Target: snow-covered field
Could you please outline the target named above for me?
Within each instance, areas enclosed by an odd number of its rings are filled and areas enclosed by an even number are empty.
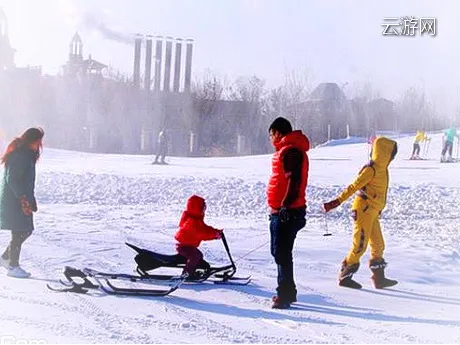
[[[36,216],[36,231],[23,247],[22,266],[33,273],[32,279],[22,280],[0,275],[0,342],[131,343],[460,343],[460,163],[440,164],[441,136],[436,134],[429,148],[428,161],[409,161],[412,138],[398,139],[399,153],[390,170],[391,185],[387,210],[381,215],[386,242],[387,275],[401,282],[394,289],[378,290],[372,289],[366,255],[355,278],[365,286],[359,291],[337,287],[336,280],[339,265],[351,243],[350,201],[324,217],[320,204],[335,197],[355,176],[368,157],[367,143],[314,149],[310,153],[309,206],[307,225],[298,235],[295,251],[295,268],[300,300],[289,310],[271,310],[270,305],[276,281],[276,268],[269,252],[267,210],[265,204],[265,187],[270,167],[270,156],[227,158],[171,158],[168,166],[150,165],[152,157],[89,154],[46,149],[38,166],[37,192],[39,211]],[[134,252],[124,245],[125,240],[166,254],[175,252],[173,236],[187,197],[194,193],[204,195],[208,204],[207,223],[224,229],[241,276],[251,274],[254,279],[250,286],[184,285],[170,296],[155,298],[65,294],[49,291],[45,284],[61,276],[62,268],[67,265],[130,273],[134,267]],[[227,261],[221,242],[215,241],[202,245],[206,259],[221,265]],[[0,244],[7,246],[9,232],[0,232]],[[326,226],[333,236],[323,237]]]

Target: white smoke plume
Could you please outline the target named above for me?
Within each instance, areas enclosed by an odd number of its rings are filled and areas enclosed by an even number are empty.
[[[70,0],[60,0],[58,6],[61,13],[67,20],[70,24],[81,30],[95,31],[102,35],[106,39],[125,44],[132,45],[134,35],[124,32],[122,28],[117,28],[114,24],[108,24],[116,20],[110,20],[108,13],[105,11],[98,10],[83,6],[82,2]]]
[[[120,43],[124,43],[129,45],[133,45],[133,39],[132,35],[121,32],[106,24],[101,16],[91,12],[85,11],[80,18],[80,25],[85,26],[83,27],[90,30],[94,30],[100,33],[104,38],[115,41]]]

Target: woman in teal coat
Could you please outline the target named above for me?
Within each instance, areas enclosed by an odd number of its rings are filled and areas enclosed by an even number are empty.
[[[0,264],[6,268],[9,276],[20,278],[28,278],[30,274],[22,269],[19,264],[19,258],[22,244],[32,233],[34,229],[33,216],[33,212],[37,212],[37,204],[34,191],[35,187],[35,166],[41,151],[44,132],[41,128],[30,128],[17,138],[10,143],[1,159],[1,163],[4,164],[4,168],[3,175],[0,186],[0,229],[10,230],[12,235],[10,243],[1,257]]]

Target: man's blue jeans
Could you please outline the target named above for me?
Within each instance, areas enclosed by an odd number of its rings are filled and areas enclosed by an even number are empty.
[[[302,229],[306,224],[305,215],[305,210],[303,207],[302,209],[289,210],[289,220],[286,222],[281,222],[279,215],[275,214],[270,215],[270,225],[271,253],[275,260],[278,270],[278,282],[277,293],[280,299],[285,301],[288,303],[295,301],[297,296],[296,286],[294,281],[293,264],[293,260],[292,253],[295,239],[298,231]]]

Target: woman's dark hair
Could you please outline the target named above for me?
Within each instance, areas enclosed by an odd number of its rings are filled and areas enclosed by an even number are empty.
[[[16,137],[7,147],[3,155],[0,160],[1,163],[4,164],[7,162],[9,157],[10,157],[11,153],[22,147],[26,147],[35,142],[44,138],[44,130],[39,127],[34,127],[26,130],[20,137]],[[36,161],[39,159],[41,150],[41,144],[36,153]]]
[[[269,128],[269,132],[273,130],[278,132],[282,135],[284,136],[291,132],[292,132],[292,128],[291,124],[287,119],[282,117],[277,117],[272,123]]]

